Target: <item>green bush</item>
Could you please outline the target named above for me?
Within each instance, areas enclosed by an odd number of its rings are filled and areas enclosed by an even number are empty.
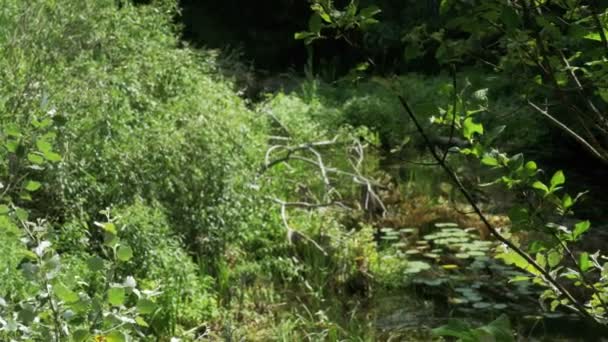
[[[99,211],[111,205],[127,205],[136,197],[159,201],[168,211],[172,228],[185,235],[192,249],[210,256],[236,233],[243,210],[235,209],[242,205],[244,184],[250,180],[252,168],[260,152],[264,127],[257,125],[255,116],[232,90],[231,85],[218,76],[211,56],[179,48],[172,22],[173,11],[168,2],[162,6],[134,6],[126,4],[119,10],[114,0],[91,3],[61,1],[9,2],[0,15],[0,22],[5,29],[0,32],[0,45],[12,47],[1,56],[0,121],[3,127],[8,122],[17,123],[22,131],[29,131],[32,120],[52,119],[52,129],[58,136],[56,144],[64,159],[45,172],[45,185],[38,197],[43,199],[33,205],[40,216],[52,215],[65,222],[74,219],[89,222],[97,217]]]
[[[133,258],[120,270],[120,274],[134,276],[144,288],[157,289],[162,293],[155,299],[159,309],[154,312],[151,326],[161,335],[169,336],[175,333],[176,325],[191,327],[212,319],[217,313],[217,307],[211,286],[212,281],[210,277],[200,274],[198,266],[183,248],[182,240],[174,234],[163,211],[155,206],[147,206],[138,200],[135,204],[115,211],[120,227],[120,238],[128,244],[133,250]]]

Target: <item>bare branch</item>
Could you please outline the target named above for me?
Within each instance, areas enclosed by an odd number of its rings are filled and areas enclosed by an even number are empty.
[[[556,118],[551,115],[545,110],[542,109],[531,101],[527,101],[529,105],[536,110],[541,114],[546,117],[552,122],[580,143],[590,152],[599,159],[608,164],[608,159],[598,151],[582,137],[575,132]]]

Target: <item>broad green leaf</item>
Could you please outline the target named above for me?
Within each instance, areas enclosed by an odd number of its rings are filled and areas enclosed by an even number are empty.
[[[481,159],[481,163],[485,165],[492,166],[496,166],[498,165],[498,161],[496,158],[489,156],[485,156]]]
[[[533,188],[541,190],[546,194],[549,192],[549,188],[543,183],[539,181],[535,181],[532,185]]]
[[[590,268],[592,264],[589,258],[589,254],[587,252],[583,252],[579,257],[579,265],[582,271],[586,271]]]
[[[124,304],[125,298],[125,292],[124,288],[118,287],[113,287],[108,290],[108,301],[111,305],[116,306],[120,306]]]
[[[545,268],[547,264],[547,262],[545,254],[541,253],[537,253],[536,256],[536,262],[543,268]]]
[[[553,175],[550,182],[552,190],[556,188],[556,187],[565,183],[565,177],[562,171],[560,170]]]
[[[142,298],[138,300],[137,305],[137,309],[139,313],[143,315],[153,313],[156,307],[155,303],[148,299]]]
[[[553,268],[558,265],[561,261],[563,257],[563,255],[561,252],[554,250],[553,250],[548,253],[548,257],[547,260],[550,267]]]
[[[524,166],[525,170],[527,171],[529,175],[533,175],[537,170],[537,164],[533,161],[528,161]]]
[[[508,251],[510,252],[501,253],[496,256],[496,258],[501,259],[507,264],[510,265],[512,264],[523,270],[535,275],[541,275],[541,273],[525,259],[514,251]]]
[[[126,342],[127,340],[125,334],[122,332],[116,330],[109,333],[105,336],[105,341],[108,342]]]
[[[58,283],[53,286],[53,291],[58,298],[64,302],[70,304],[68,303],[73,303],[77,302],[80,298],[79,298],[78,294],[68,288],[64,285],[60,283]]]
[[[464,120],[463,125],[463,136],[470,141],[474,133],[483,134],[484,130],[483,129],[483,125],[479,123],[475,123],[472,118],[469,117]]]
[[[52,151],[52,144],[45,140],[40,139],[36,141],[36,146],[40,152],[47,152]]]
[[[5,215],[9,213],[10,209],[7,205],[0,205],[0,215]]]
[[[15,214],[19,220],[23,221],[27,221],[29,217],[29,213],[25,210],[21,208],[16,208],[15,210]]]
[[[41,156],[33,153],[29,153],[27,156],[27,159],[31,162],[35,164],[39,165],[44,163],[44,158]]]
[[[578,239],[581,235],[585,233],[590,227],[591,226],[590,221],[586,220],[588,221],[582,221],[576,224],[573,231],[572,235],[574,240]]]
[[[4,145],[9,152],[11,153],[15,153],[17,150],[19,146],[19,142],[15,140],[8,140]]]
[[[99,227],[103,229],[106,232],[115,235],[117,234],[117,230],[115,225],[111,222],[102,223],[96,222],[94,224]]]
[[[90,334],[88,330],[86,329],[80,329],[73,332],[71,337],[73,342],[84,342],[88,340],[90,336]]]
[[[129,260],[133,257],[133,251],[131,247],[127,245],[122,245],[118,248],[117,253],[117,258],[121,261],[125,261],[125,262]]]
[[[569,194],[565,194],[562,199],[562,207],[567,210],[568,209],[575,203]]]
[[[90,270],[94,272],[100,271],[104,269],[104,261],[101,257],[97,256],[91,256],[87,261],[87,265]]]
[[[21,135],[20,128],[15,124],[7,124],[5,127],[4,132],[6,135],[18,138],[22,136]]]
[[[33,192],[39,189],[43,185],[39,182],[30,180],[26,182],[25,189],[26,190],[32,192]]]
[[[317,13],[322,19],[328,23],[332,23],[332,20],[328,13],[325,10],[320,4],[313,4],[311,7],[311,9]]]
[[[135,318],[136,324],[142,327],[149,327],[149,326],[145,320],[142,317],[138,316]]]
[[[311,16],[309,20],[308,25],[310,32],[317,33],[321,32],[322,25],[322,21],[321,17],[317,14],[316,13]]]
[[[57,153],[51,151],[47,151],[43,153],[44,158],[49,161],[53,162],[57,162],[61,161],[61,155]]]
[[[21,304],[22,308],[20,309],[18,313],[18,318],[23,324],[28,325],[32,323],[36,318],[36,310],[32,305],[28,304]]]

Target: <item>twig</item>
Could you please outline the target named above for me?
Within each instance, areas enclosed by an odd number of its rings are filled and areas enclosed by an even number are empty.
[[[590,144],[586,140],[550,114],[545,110],[542,109],[532,102],[528,101],[529,105],[536,110],[541,114],[546,117],[552,122],[567,133],[576,140],[584,146],[585,148],[599,159],[608,164],[608,159],[599,152]]]
[[[281,216],[288,235],[290,237],[295,233],[299,235],[308,241],[326,256],[329,254],[313,239],[302,233],[290,227],[288,220],[286,209],[287,207],[286,203],[281,201],[282,200],[277,200],[281,205]],[[289,239],[290,242],[293,239]]]

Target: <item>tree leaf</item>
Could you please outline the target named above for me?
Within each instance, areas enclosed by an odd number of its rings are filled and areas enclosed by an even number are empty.
[[[105,336],[105,341],[108,342],[126,342],[127,340],[125,334],[122,332],[116,330],[109,333]]]
[[[579,265],[580,267],[583,272],[587,271],[591,266],[592,265],[590,259],[589,260],[589,255],[587,252],[583,252],[579,257]]]
[[[563,257],[563,254],[556,250],[553,250],[548,253],[548,257],[547,260],[550,267],[553,268],[558,265],[561,261]]]
[[[61,155],[57,153],[50,151],[42,152],[45,159],[52,162],[57,162],[61,161]]]
[[[37,154],[32,153],[28,153],[27,158],[29,161],[35,164],[39,165],[44,163],[44,158],[41,156]]]
[[[113,287],[108,290],[108,301],[111,305],[116,306],[120,306],[124,304],[125,298],[125,292],[124,288],[118,287]]]
[[[533,188],[538,189],[543,191],[545,195],[546,194],[549,193],[549,188],[543,183],[539,181],[535,181],[532,185]]]
[[[61,300],[66,303],[74,303],[80,300],[78,294],[68,288],[64,285],[60,283],[56,283],[58,284],[53,285],[53,291],[56,296]]]
[[[310,31],[317,34],[321,31],[322,25],[322,21],[321,17],[317,14],[316,13],[311,16],[309,20],[308,25]]]
[[[133,251],[131,247],[127,245],[122,245],[118,248],[117,253],[117,258],[121,261],[129,261],[133,256]]]
[[[484,130],[483,129],[483,125],[479,123],[475,123],[472,118],[469,117],[464,120],[463,125],[463,135],[466,139],[470,140],[472,137],[474,133],[483,134]]]
[[[41,183],[36,181],[28,180],[25,186],[25,190],[32,192],[37,191],[42,185]]]
[[[137,309],[139,313],[143,315],[153,313],[155,309],[156,305],[153,301],[150,300],[145,298],[142,298],[138,300],[137,305]]]
[[[94,257],[90,257],[87,261],[87,265],[90,270],[94,272],[96,272],[100,271],[104,269],[104,261],[101,257],[97,256],[92,256]]]
[[[90,335],[89,331],[86,329],[81,329],[74,331],[72,334],[72,341],[77,342],[83,342],[87,341],[88,338],[89,340]]]
[[[52,144],[47,141],[42,139],[38,139],[36,142],[36,147],[37,147],[39,151],[43,153],[52,151]]]
[[[555,189],[556,187],[565,183],[565,176],[562,170],[560,170],[556,172],[551,179],[550,183],[551,185],[551,190]]]
[[[578,239],[581,235],[587,231],[590,227],[591,226],[590,221],[586,220],[588,221],[582,221],[576,224],[573,231],[572,236],[574,240]]]
[[[489,156],[485,156],[481,159],[481,163],[488,166],[496,166],[498,165],[498,161],[496,158]]]
[[[5,215],[9,213],[10,209],[7,205],[0,205],[0,215]]]

